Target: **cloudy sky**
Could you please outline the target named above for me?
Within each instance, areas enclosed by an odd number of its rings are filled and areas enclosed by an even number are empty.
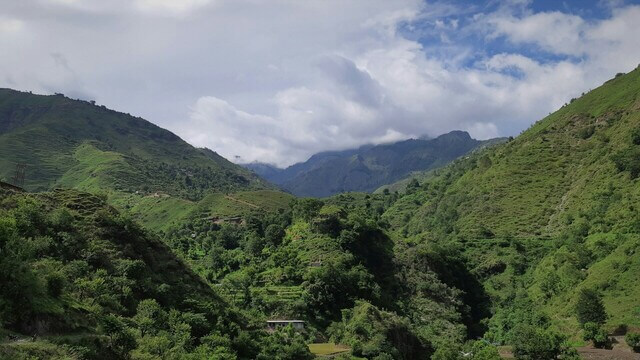
[[[262,161],[284,166],[308,158],[312,153],[427,135],[434,136],[455,129],[468,130],[475,138],[515,135],[564,103],[621,72],[628,72],[640,64],[640,1],[537,0],[437,1],[409,0],[0,0],[0,86],[43,93],[61,92],[73,98],[92,99],[111,108],[138,115],[171,130],[196,146],[211,148],[234,162]]]

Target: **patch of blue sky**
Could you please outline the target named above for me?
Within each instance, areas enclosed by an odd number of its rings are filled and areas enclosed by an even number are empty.
[[[477,2],[459,0],[454,2],[455,6],[461,9],[465,8],[464,4],[469,3],[468,9],[474,9],[475,13],[462,10],[459,14],[448,13],[444,16],[420,18],[414,21],[399,24],[398,30],[403,37],[419,42],[424,48],[426,56],[439,59],[456,67],[472,68],[481,66],[484,61],[497,54],[517,54],[531,59],[543,65],[566,61],[578,64],[586,59],[581,56],[575,56],[550,52],[533,43],[523,43],[515,44],[507,40],[505,36],[491,37],[481,28],[474,26],[474,15],[482,13],[486,14],[496,10],[508,3],[518,3],[518,0],[508,1],[486,1],[481,4]],[[628,5],[631,1],[619,1],[614,4],[612,0],[606,3],[602,0],[568,0],[564,1],[536,0],[523,5],[530,14],[539,12],[558,11],[578,15],[586,20],[591,20],[610,17],[610,7]],[[523,76],[522,71],[516,68],[508,68],[503,71],[512,76],[519,78]]]

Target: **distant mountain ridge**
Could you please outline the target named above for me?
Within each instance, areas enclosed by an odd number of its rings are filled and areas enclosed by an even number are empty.
[[[356,191],[373,191],[379,187],[402,179],[414,172],[428,170],[443,166],[455,159],[485,144],[500,142],[500,138],[484,141],[474,140],[466,131],[453,131],[434,138],[422,137],[389,144],[375,145],[365,145],[356,149],[322,152],[314,155],[304,162],[295,164],[285,169],[262,163],[252,163],[242,165],[269,181],[298,196],[324,197],[343,192]]]

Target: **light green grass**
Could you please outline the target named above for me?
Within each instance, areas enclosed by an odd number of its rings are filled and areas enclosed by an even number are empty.
[[[317,343],[313,344],[308,344],[309,349],[314,355],[319,356],[323,356],[334,355],[347,352],[351,350],[350,348],[344,345],[339,345],[331,343]]]

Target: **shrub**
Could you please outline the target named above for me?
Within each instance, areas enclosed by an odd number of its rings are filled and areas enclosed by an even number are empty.
[[[640,145],[640,128],[636,128],[632,130],[631,133],[630,138],[631,136],[631,142],[635,145]]]
[[[497,348],[493,345],[492,345],[485,341],[474,341],[471,345],[471,360],[500,360],[501,358]]]
[[[625,336],[625,340],[628,345],[636,352],[640,352],[640,333],[629,333]]]
[[[595,131],[595,128],[592,124],[591,126],[584,127],[582,128],[578,131],[578,135],[581,139],[585,139],[585,140],[589,138],[593,135]]]
[[[518,325],[513,332],[513,352],[516,359],[529,360],[551,360],[560,359],[567,360],[579,359],[577,352],[566,344],[566,338],[554,332],[530,325]]]
[[[614,154],[613,153],[612,159],[617,168],[619,172],[625,171],[629,171],[631,178],[633,179],[637,178],[640,174],[640,149],[629,147]]]
[[[583,339],[586,341],[592,341],[595,348],[611,348],[611,341],[606,331],[598,324],[592,322],[588,322],[582,327],[584,328]]]

